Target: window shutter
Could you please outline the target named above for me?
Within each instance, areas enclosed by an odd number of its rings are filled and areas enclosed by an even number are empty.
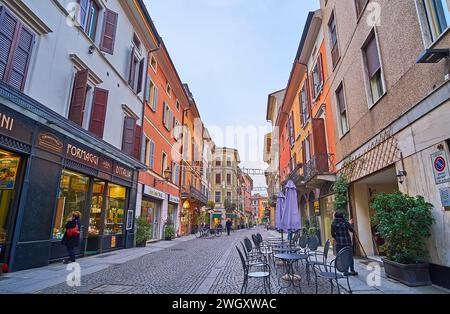
[[[87,86],[88,76],[89,70],[84,70],[77,72],[75,78],[70,109],[68,119],[76,123],[81,126],[82,126],[83,119],[85,106]]]
[[[377,45],[375,35],[373,34],[365,49],[366,58],[368,74],[371,79],[380,68],[380,63]]]
[[[305,141],[302,141],[302,156],[303,164],[307,163],[306,162],[306,148]]]
[[[30,60],[32,49],[34,42],[34,34],[20,22],[3,7],[0,7],[0,18],[0,79],[4,81],[13,87],[22,91],[24,87],[27,72]]]
[[[134,152],[134,146],[135,130],[136,120],[133,118],[126,116],[124,120],[124,126],[122,144],[122,148],[123,152],[131,156],[133,156]]]
[[[310,98],[311,100],[310,85],[309,80],[307,77],[305,85],[306,93],[306,107],[305,118],[306,116],[305,122],[309,120],[311,109],[311,103]]]
[[[149,103],[150,99],[151,79],[150,75],[147,72],[146,79],[146,84],[144,96],[144,101],[145,101],[150,105]]]
[[[9,64],[11,64],[11,60],[13,48],[13,44],[15,36],[18,23],[17,19],[8,13],[4,6],[1,6],[0,9],[0,80],[8,81],[7,70]]]
[[[322,55],[323,54],[319,53],[318,60],[317,59],[318,65],[318,69],[319,79],[319,83],[318,81],[319,86],[323,86],[324,80],[323,66],[322,59]]]
[[[138,80],[137,85],[136,93],[138,94],[142,91],[143,77],[143,73],[144,69],[145,59],[142,59],[139,64]]]
[[[170,132],[172,129],[172,123],[173,119],[172,114],[172,112],[169,108],[169,117],[168,121],[167,126]]]
[[[328,172],[328,159],[327,150],[326,137],[325,124],[324,119],[318,118],[313,118],[312,121],[312,125],[313,145],[316,164],[317,170],[323,172]]]
[[[340,114],[342,114],[346,111],[346,107],[344,94],[344,90],[342,85],[341,85],[336,93],[337,95],[338,107],[340,111]]]
[[[167,107],[167,105],[165,101],[164,100],[163,108],[164,106],[163,111],[163,124],[165,127],[166,123]]]
[[[158,95],[158,89],[155,85],[154,88],[154,94],[153,105],[153,109],[156,113],[157,109]]]
[[[104,16],[102,36],[100,46],[100,50],[113,55],[115,42],[116,33],[118,18],[118,14],[108,9],[106,9]]]
[[[302,127],[304,124],[304,104],[304,86],[303,86],[299,96],[300,98],[300,120]]]
[[[133,47],[131,51],[130,60],[130,64],[129,77],[128,82],[131,87],[134,88],[135,67],[134,59],[135,57],[135,47]]]
[[[149,165],[150,163],[150,168],[153,169],[154,165],[154,159],[155,147],[155,143],[152,141],[150,141],[150,155],[149,160],[150,158]]]
[[[103,138],[104,129],[105,123],[106,112],[109,92],[106,90],[96,88],[94,94],[93,106],[91,114],[91,118],[90,122],[89,131],[101,138]]]
[[[15,47],[11,69],[9,77],[9,84],[18,89],[23,90],[32,50],[33,45],[34,41],[34,35],[32,32],[22,25],[21,24],[18,33],[17,46]]]
[[[133,155],[137,160],[141,160],[141,152],[142,134],[142,127],[136,124],[135,123],[134,140],[134,146]]]

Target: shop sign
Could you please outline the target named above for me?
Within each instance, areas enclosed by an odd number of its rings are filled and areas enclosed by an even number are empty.
[[[448,160],[446,152],[443,150],[440,151],[431,155],[432,160],[432,164],[435,178],[436,184],[442,184],[440,183],[450,182],[450,174]]]
[[[116,164],[114,167],[114,175],[115,175],[128,180],[132,180],[133,171],[129,169]]]
[[[440,189],[440,194],[442,205],[446,210],[450,210],[450,187],[445,187]]]
[[[102,157],[101,156],[99,163],[99,169],[104,172],[109,174],[112,173],[113,165],[112,161],[109,160]]]
[[[174,196],[170,195],[169,196],[169,202],[173,203],[178,204],[181,202],[179,197]]]
[[[13,189],[14,189],[17,174],[20,158],[21,157],[1,157],[0,160],[0,190]]]
[[[63,149],[63,142],[55,135],[51,133],[47,132],[42,132],[38,134],[37,138],[38,146],[49,150],[58,153],[62,153]]]
[[[99,157],[96,155],[85,150],[74,145],[69,143],[68,145],[67,143],[67,156],[86,165],[96,168],[98,168],[99,164]]]
[[[33,123],[29,120],[25,118],[20,117],[17,115],[12,113],[10,109],[1,105],[0,106],[0,133],[12,138],[19,140],[28,144],[32,142]]]
[[[166,194],[163,192],[156,189],[152,188],[149,186],[145,186],[144,189],[144,194],[145,194],[152,197],[163,200],[166,198]]]
[[[128,210],[127,213],[127,219],[126,226],[126,230],[130,230],[133,229],[133,210]]]

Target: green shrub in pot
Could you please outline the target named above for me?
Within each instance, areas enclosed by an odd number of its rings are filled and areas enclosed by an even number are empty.
[[[146,242],[151,239],[151,226],[145,218],[141,217],[140,217],[136,219],[136,245],[139,246],[145,246]]]
[[[380,234],[386,241],[385,245],[388,260],[402,264],[417,264],[425,261],[428,255],[426,244],[426,239],[431,236],[431,227],[434,222],[432,214],[432,204],[427,203],[422,196],[412,197],[398,192],[390,194],[382,193],[376,196],[371,205],[375,212],[372,222],[377,225],[377,229]]]

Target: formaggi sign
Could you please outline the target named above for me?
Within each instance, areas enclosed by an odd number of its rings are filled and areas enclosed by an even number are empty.
[[[67,144],[67,155],[75,159],[91,166],[93,166],[98,167],[99,163],[99,157],[95,155],[77,147],[71,144]]]

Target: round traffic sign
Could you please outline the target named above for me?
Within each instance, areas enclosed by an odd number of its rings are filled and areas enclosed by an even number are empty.
[[[443,172],[445,170],[446,166],[446,162],[444,158],[440,156],[435,159],[434,165],[435,169],[439,172]]]

